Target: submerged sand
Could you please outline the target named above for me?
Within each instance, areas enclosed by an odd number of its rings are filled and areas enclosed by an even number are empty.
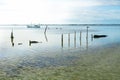
[[[90,49],[81,51],[80,49],[64,51],[60,54],[54,53],[56,54],[42,57],[37,55],[37,56],[27,61],[19,61],[19,65],[17,62],[15,63],[5,65],[4,62],[0,62],[1,63],[0,68],[0,80],[119,80],[120,78],[119,73],[120,75],[120,43],[113,43],[115,44],[111,44],[105,45],[101,47],[92,48]],[[32,60],[35,59],[37,60]]]

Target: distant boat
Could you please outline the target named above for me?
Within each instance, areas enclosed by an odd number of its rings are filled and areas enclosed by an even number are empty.
[[[27,28],[40,28],[40,25],[27,25]]]

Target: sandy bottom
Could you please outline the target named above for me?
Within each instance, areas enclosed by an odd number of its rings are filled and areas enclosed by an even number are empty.
[[[49,55],[42,55],[37,54],[33,56],[27,56],[20,59],[15,59],[15,61],[5,60],[7,59],[1,60],[0,61],[0,80],[120,80],[120,75],[119,77],[120,71],[120,43],[115,43],[113,44],[105,45],[101,47],[92,48],[87,50],[82,50],[82,51],[79,49],[73,50],[69,50],[56,53],[49,53]]]

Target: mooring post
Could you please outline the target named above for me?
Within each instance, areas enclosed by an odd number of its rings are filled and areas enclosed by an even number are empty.
[[[82,35],[82,31],[80,31],[80,45],[81,47]]]
[[[10,36],[11,39],[11,43],[13,47],[14,45],[14,39],[13,30],[13,28],[11,32],[11,38]]]
[[[74,33],[74,46],[76,49],[76,30]]]
[[[11,34],[11,38],[14,38],[13,34],[13,30],[12,28]]]
[[[89,27],[87,25],[86,37],[86,47],[88,50],[88,29]]]
[[[61,46],[63,49],[63,33],[61,36]]]
[[[70,33],[68,33],[68,47],[70,47]]]
[[[46,25],[44,33],[46,34],[47,29],[47,25]]]

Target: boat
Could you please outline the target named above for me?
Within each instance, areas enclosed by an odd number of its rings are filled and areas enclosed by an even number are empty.
[[[27,28],[40,28],[40,25],[27,25]]]

